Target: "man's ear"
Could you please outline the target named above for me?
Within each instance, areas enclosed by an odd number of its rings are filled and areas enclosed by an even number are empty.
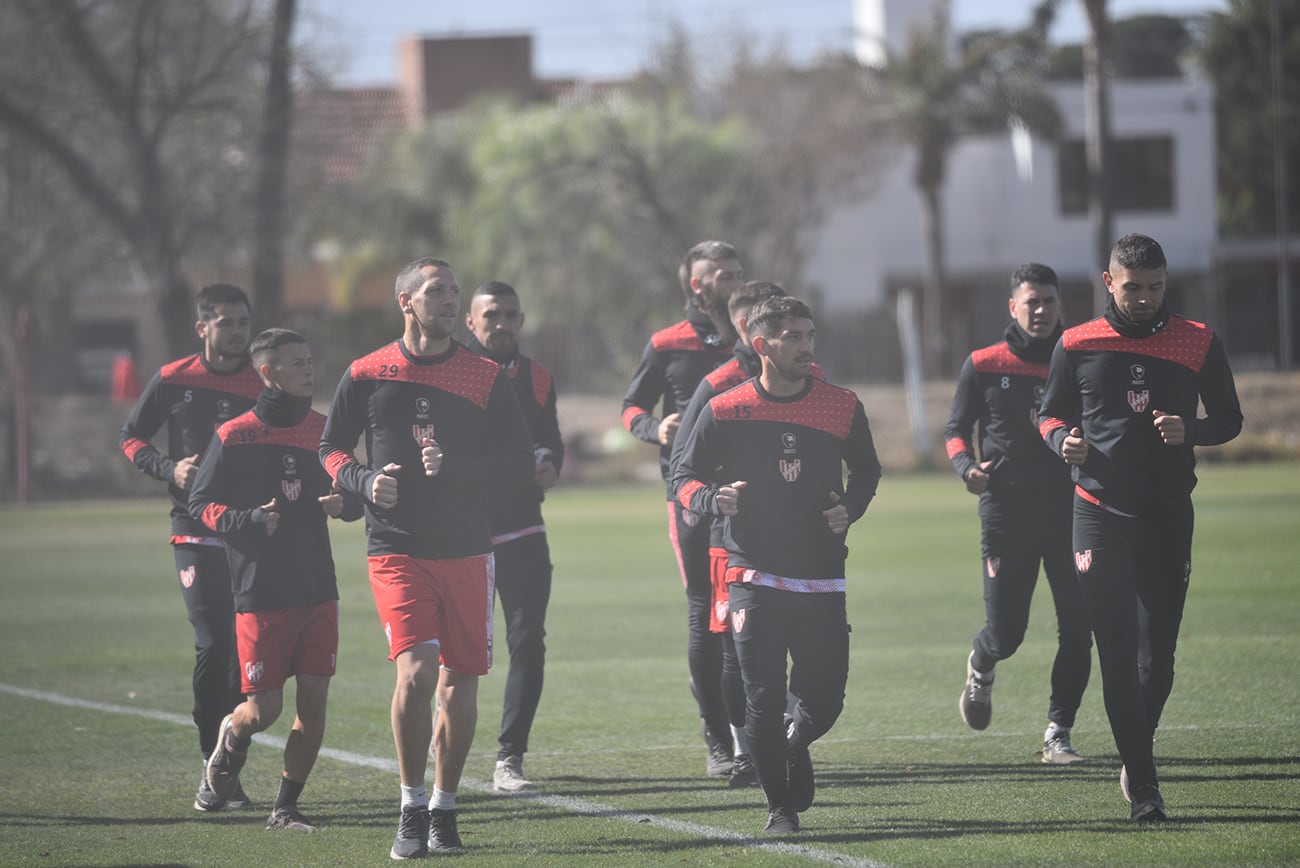
[[[399,307],[404,314],[408,314],[412,312],[411,307],[411,296],[407,293],[403,292],[398,294],[397,299]]]
[[[205,339],[207,323],[203,320],[197,320],[195,323],[195,334],[201,339]]]
[[[768,342],[764,336],[760,335],[753,335],[751,343],[753,348],[758,355],[765,356]]]

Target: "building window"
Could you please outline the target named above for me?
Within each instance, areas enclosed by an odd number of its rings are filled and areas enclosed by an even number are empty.
[[[1156,137],[1113,139],[1110,157],[1109,186],[1115,212],[1150,211],[1172,211],[1174,206],[1174,150],[1172,137]],[[1087,167],[1083,140],[1071,140],[1061,143],[1058,149],[1058,175],[1060,211],[1065,215],[1084,214],[1087,209]]]

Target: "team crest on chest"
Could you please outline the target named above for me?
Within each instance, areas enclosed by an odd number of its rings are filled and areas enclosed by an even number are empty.
[[[1149,390],[1145,389],[1140,391],[1134,390],[1128,390],[1127,395],[1128,402],[1134,413],[1141,413],[1145,410],[1149,403]]]
[[[1092,561],[1092,552],[1090,548],[1086,550],[1074,553],[1076,568],[1079,573],[1085,573],[1089,571]]]
[[[417,443],[422,445],[425,439],[434,439],[434,424],[421,425],[417,423],[412,425],[412,431],[413,437]]]
[[[801,459],[797,458],[791,460],[779,459],[779,469],[782,476],[788,483],[794,483],[800,475],[801,469]]]
[[[302,479],[294,479],[292,480],[286,479],[282,481],[282,490],[289,501],[296,501],[300,496],[302,485]]]

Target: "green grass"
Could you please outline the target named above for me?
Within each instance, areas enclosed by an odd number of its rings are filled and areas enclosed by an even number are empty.
[[[1295,674],[1300,652],[1300,466],[1206,466],[1199,492],[1192,586],[1178,654],[1178,678],[1156,745],[1162,788],[1175,821],[1159,829],[1131,825],[1116,785],[1119,763],[1104,715],[1096,668],[1073,737],[1088,762],[1071,768],[1046,767],[1033,756],[1043,731],[1054,632],[1044,585],[1022,650],[999,669],[995,723],[983,734],[966,730],[955,711],[970,637],[982,621],[975,501],[949,476],[886,477],[871,512],[851,531],[850,592],[853,650],[846,708],[835,728],[812,749],[820,787],[800,836],[778,844],[756,838],[765,817],[758,790],[736,792],[703,777],[703,750],[687,685],[684,602],[668,543],[658,488],[557,490],[546,506],[556,572],[549,619],[547,683],[525,768],[545,789],[539,798],[505,798],[488,793],[505,660],[482,682],[480,728],[460,798],[467,865],[682,864],[786,865],[838,861],[907,865],[1094,864],[1098,865],[1279,864],[1300,862],[1300,681]],[[81,865],[172,864],[385,865],[396,819],[397,784],[387,712],[393,675],[365,579],[360,527],[335,525],[335,555],[343,591],[339,672],[332,689],[326,750],[303,795],[303,810],[322,825],[316,835],[271,834],[262,829],[279,771],[279,749],[265,742],[254,746],[242,780],[263,811],[209,816],[190,808],[199,768],[190,708],[191,638],[167,545],[164,503],[154,500],[45,505],[0,511],[0,864]],[[289,722],[282,719],[267,735],[283,738]]]

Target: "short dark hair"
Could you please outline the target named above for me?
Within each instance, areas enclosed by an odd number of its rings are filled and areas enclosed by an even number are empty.
[[[224,304],[228,305],[241,304],[251,311],[251,305],[248,297],[244,290],[237,286],[223,283],[215,283],[203,287],[197,295],[196,314],[198,319],[206,322],[216,317],[216,306]]]
[[[782,322],[789,319],[813,318],[809,307],[799,299],[789,295],[769,298],[757,303],[751,311],[749,318],[749,327],[751,334],[770,339],[777,336],[780,332]]]
[[[714,263],[731,259],[739,260],[739,256],[735,248],[726,242],[715,240],[708,240],[697,243],[688,250],[679,267],[679,280],[686,299],[690,301],[692,297],[690,284],[693,262],[705,260]]]
[[[728,300],[728,313],[733,316],[742,307],[752,307],[758,303],[770,298],[783,297],[789,295],[779,283],[768,281],[751,281],[744,284],[732,293]]]
[[[261,364],[270,362],[268,357],[284,345],[295,343],[307,344],[307,339],[297,332],[286,328],[269,328],[258,334],[250,344],[249,353],[255,367],[260,367]]]
[[[1112,249],[1110,263],[1132,270],[1148,270],[1162,268],[1167,268],[1167,261],[1161,245],[1149,236],[1136,233],[1131,233],[1120,238]]]
[[[512,297],[518,299],[518,294],[514,287],[507,283],[493,280],[486,282],[475,289],[471,297],[486,296],[499,296]]]
[[[1012,272],[1010,278],[1010,288],[1013,292],[1023,283],[1047,285],[1060,289],[1056,272],[1050,267],[1040,263],[1031,262],[1020,265]]]
[[[398,273],[395,283],[395,297],[403,293],[411,295],[421,286],[424,281],[422,270],[428,267],[436,267],[452,270],[451,265],[444,260],[432,257],[421,257],[405,265]]]

